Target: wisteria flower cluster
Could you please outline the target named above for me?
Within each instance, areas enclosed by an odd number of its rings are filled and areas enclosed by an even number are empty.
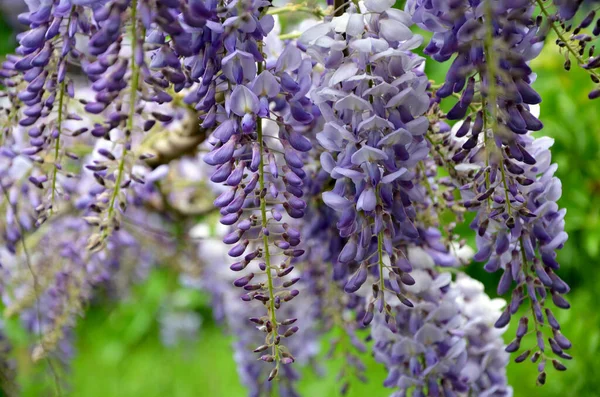
[[[395,0],[377,0],[279,3],[267,0],[25,0],[28,10],[17,17],[29,29],[18,35],[18,48],[2,62],[0,101],[0,290],[5,317],[17,316],[32,336],[32,360],[47,360],[60,391],[62,370],[72,355],[73,326],[88,302],[103,293],[119,299],[154,266],[170,266],[181,275],[182,283],[212,294],[215,317],[235,336],[234,349],[240,375],[251,396],[297,396],[301,366],[314,365],[323,338],[331,347],[326,357],[342,356],[347,364],[339,375],[341,392],[346,392],[354,379],[368,379],[361,357],[368,349],[389,373],[383,384],[396,396],[512,396],[505,371],[511,352],[515,361],[537,363],[539,384],[544,384],[550,367],[564,372],[571,346],[553,312],[568,308],[569,286],[560,278],[556,252],[566,244],[565,211],[558,204],[562,187],[550,155],[551,139],[540,136],[540,96],[531,86],[536,77],[530,63],[554,34],[568,70],[576,63],[600,85],[600,60],[590,43],[600,32],[595,10],[579,17],[583,1],[535,0],[408,0],[403,10]],[[486,296],[480,283],[462,272],[471,261],[483,262],[486,272],[500,272],[497,293],[508,300]],[[9,342],[0,334],[0,380],[4,388],[14,376]],[[434,82],[424,73],[425,62],[451,62],[444,82]],[[292,12],[309,17],[284,34],[278,19]],[[455,227],[469,220],[477,250],[473,251]],[[506,346],[501,337],[511,321],[519,324],[514,339]],[[428,45],[416,28],[432,32]],[[589,92],[590,99],[600,97],[600,87]],[[171,341],[177,330],[164,330]],[[425,58],[416,54],[423,45]]]

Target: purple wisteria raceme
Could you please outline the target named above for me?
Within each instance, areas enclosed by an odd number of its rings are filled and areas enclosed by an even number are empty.
[[[365,368],[360,359],[360,355],[345,346],[353,346],[359,352],[364,352],[366,347],[357,336],[356,330],[371,324],[375,315],[375,304],[377,299],[391,303],[385,316],[378,315],[382,325],[388,323],[389,333],[398,332],[395,318],[397,305],[410,306],[420,303],[421,297],[414,294],[409,295],[404,285],[412,285],[416,282],[409,273],[412,268],[411,261],[424,262],[418,258],[425,257],[427,269],[458,266],[467,259],[460,259],[449,252],[453,250],[461,250],[458,246],[450,248],[442,241],[441,234],[435,227],[439,226],[438,214],[432,210],[437,204],[432,190],[439,190],[424,169],[429,167],[424,159],[415,165],[412,179],[413,185],[410,191],[414,211],[424,212],[413,220],[417,235],[410,239],[398,233],[391,242],[399,257],[394,266],[390,266],[387,258],[383,258],[383,266],[390,270],[383,280],[377,280],[380,272],[362,272],[361,263],[356,261],[342,262],[343,252],[352,236],[340,234],[338,228],[344,213],[328,206],[326,195],[321,198],[321,192],[328,186],[334,185],[336,178],[330,168],[319,168],[317,162],[309,161],[306,184],[307,214],[304,219],[307,253],[304,257],[304,267],[309,270],[304,279],[308,284],[310,293],[320,297],[321,317],[327,328],[333,327],[343,330],[342,336],[333,341],[331,352],[340,352],[349,365],[340,371],[342,393],[346,393],[353,376],[365,381]],[[362,286],[355,286],[354,293],[345,296],[339,292],[359,277],[364,277]],[[309,154],[318,159],[328,155],[329,147],[323,145],[318,149]],[[366,280],[372,277],[376,281],[371,288],[366,287]],[[376,251],[376,241],[372,241],[371,252]],[[418,248],[409,242],[419,242]]]
[[[145,47],[146,33],[152,21],[148,0],[121,0],[110,2],[94,9],[94,30],[90,37],[88,45],[89,57],[82,67],[92,84],[95,95],[94,101],[84,101],[86,111],[92,115],[101,114],[102,122],[94,124],[91,135],[98,138],[104,138],[112,142],[112,148],[100,148],[97,153],[104,159],[85,166],[91,171],[98,184],[98,191],[95,202],[89,206],[89,215],[100,219],[98,232],[91,235],[88,244],[88,250],[95,251],[103,249],[109,235],[121,227],[121,213],[126,210],[127,200],[125,190],[132,184],[145,182],[132,173],[136,159],[133,154],[132,137],[143,131],[137,116],[143,111],[147,92],[144,82],[149,77]],[[123,47],[123,41],[129,41],[128,52]],[[156,116],[153,112],[152,117],[162,119]]]
[[[550,31],[557,36],[556,43],[565,55],[564,67],[567,71],[571,69],[572,63],[587,71],[596,87],[588,95],[589,99],[596,99],[600,97],[600,73],[598,69],[600,65],[600,57],[595,52],[594,40],[600,33],[600,19],[596,19],[597,9],[595,0],[585,1],[578,1],[556,0],[552,2],[555,6],[536,0],[536,3],[540,10],[539,18],[544,20],[546,31]],[[575,24],[575,18],[581,8],[588,14],[583,15],[579,23]]]
[[[2,66],[0,78],[8,90],[6,94],[9,101],[8,120],[14,127],[7,127],[7,142],[3,143],[16,155],[20,155],[31,161],[33,166],[27,178],[31,185],[40,190],[39,194],[40,198],[31,214],[36,219],[34,226],[38,226],[57,210],[59,197],[66,199],[62,183],[65,179],[74,176],[64,168],[79,157],[64,146],[64,136],[74,133],[65,126],[68,120],[76,120],[81,118],[70,109],[69,102],[75,96],[74,81],[66,74],[69,63],[78,60],[82,53],[76,48],[76,34],[89,34],[89,10],[85,7],[65,1],[59,3],[48,1],[40,3],[32,1],[28,4],[30,11],[19,16],[21,22],[30,26],[29,30],[18,36],[19,46],[16,50],[18,56],[9,56]],[[16,128],[17,121],[20,128]]]
[[[86,241],[92,227],[81,217],[63,214],[43,226],[25,240],[23,247],[19,246],[18,255],[12,255],[4,249],[1,253],[2,265],[2,297],[5,307],[4,314],[9,317],[19,314],[27,329],[41,337],[32,353],[33,360],[37,361],[46,357],[58,349],[60,360],[66,362],[72,354],[70,335],[75,319],[83,312],[83,306],[91,297],[95,287],[102,286],[107,288],[119,278],[132,279],[157,258],[152,252],[142,248],[141,243],[129,232],[122,230],[115,234],[108,243],[110,250],[94,253],[85,250]],[[60,237],[55,234],[54,228],[61,229]],[[126,274],[133,270],[135,275]],[[20,284],[18,280],[28,280]]]
[[[316,139],[325,150],[320,157],[320,164],[335,180],[335,188],[322,194],[323,202],[340,213],[337,225],[340,235],[347,240],[337,259],[347,268],[356,264],[360,265],[346,281],[345,290],[350,293],[357,292],[371,272],[379,279],[372,288],[384,292],[384,268],[397,269],[401,280],[410,280],[409,268],[400,268],[395,265],[402,256],[393,241],[417,239],[420,235],[414,224],[415,212],[412,202],[416,197],[413,181],[417,164],[428,156],[428,147],[424,139],[429,123],[424,114],[429,107],[429,97],[425,91],[428,84],[427,78],[418,69],[423,59],[409,52],[421,43],[421,37],[413,35],[407,26],[411,24],[410,17],[402,11],[391,8],[390,2],[365,2],[360,11],[352,6],[342,15],[310,28],[300,38],[308,53],[326,69],[322,80],[311,96],[321,112],[326,123]],[[386,307],[382,292],[377,299],[377,309],[381,312]]]
[[[460,272],[453,283],[448,273],[440,273],[420,268],[419,263],[415,261],[413,273],[417,281],[406,289],[419,298],[413,310],[401,305],[394,306],[396,332],[391,331],[381,315],[376,315],[371,332],[374,343],[375,359],[385,364],[389,371],[384,383],[386,387],[396,390],[391,396],[447,396],[469,395],[488,396],[512,396],[512,388],[507,386],[506,369],[508,354],[504,352],[504,344],[501,336],[504,331],[493,328],[493,323],[505,302],[501,300],[491,300],[483,291],[483,285]]]
[[[157,200],[150,192],[136,190],[128,216],[128,230],[122,229],[111,235],[107,242],[107,250],[92,252],[86,250],[87,239],[99,222],[95,217],[82,217],[82,213],[95,198],[94,191],[97,182],[91,173],[81,175],[77,181],[70,179],[64,183],[64,191],[74,198],[72,205],[63,207],[61,211],[29,234],[19,228],[14,245],[3,246],[0,255],[2,278],[1,289],[5,316],[20,316],[26,329],[36,336],[36,343],[32,352],[32,360],[46,359],[52,363],[55,357],[62,366],[66,366],[73,353],[73,328],[77,319],[99,287],[115,298],[126,295],[129,284],[145,278],[149,269],[163,254],[173,256],[173,252],[167,249],[171,243],[151,234],[141,233],[129,225],[147,225],[157,217],[138,209]],[[9,214],[19,213],[22,209],[20,203],[10,198],[1,204],[7,205]],[[17,161],[8,171],[8,177],[21,166],[21,172],[28,172],[27,163]],[[151,172],[145,178],[151,183],[155,177]],[[164,215],[160,215],[159,227],[163,227]],[[14,190],[8,189],[9,196],[13,196]],[[161,247],[157,251],[151,247]]]
[[[569,305],[562,295],[570,289],[555,273],[558,268],[555,251],[563,246],[567,238],[564,228],[565,209],[560,210],[556,203],[561,193],[560,181],[553,177],[556,166],[550,165],[549,140],[531,138],[529,131],[538,131],[543,127],[532,107],[542,100],[530,85],[535,77],[527,63],[540,52],[543,36],[533,15],[534,7],[530,2],[439,2],[411,1],[406,6],[418,25],[435,33],[425,51],[437,60],[444,61],[455,55],[444,84],[435,91],[438,98],[445,98],[454,93],[462,93],[459,100],[446,117],[451,120],[465,120],[456,124],[453,130],[439,129],[439,136],[433,136],[435,143],[446,147],[445,156],[452,157],[452,168],[466,208],[478,211],[471,227],[478,232],[475,260],[485,262],[485,270],[492,272],[504,269],[497,291],[502,294],[512,291],[511,302],[495,324],[503,328],[527,297],[530,301],[531,315],[537,338],[534,361],[542,357],[538,382],[545,382],[546,337],[555,355],[567,359],[571,357],[562,350],[570,348],[570,343],[564,343],[560,349],[554,340],[563,338],[552,312],[544,305],[550,298],[558,308],[567,309]],[[523,334],[519,334],[516,341],[507,348],[511,352],[518,350]],[[517,361],[523,361],[527,356],[519,356]],[[542,328],[546,320],[551,327]],[[554,367],[565,367],[557,361]]]
[[[256,358],[257,352],[264,361],[269,355],[269,346],[257,330],[266,327],[256,321],[263,316],[263,309],[259,306],[250,306],[239,299],[239,291],[234,284],[236,275],[222,265],[227,259],[227,250],[225,246],[206,241],[199,244],[199,251],[206,264],[203,274],[198,280],[198,287],[212,294],[214,306],[219,308],[219,319],[233,336],[234,357],[242,384],[248,388],[248,396],[257,397],[267,395],[277,389],[277,394],[286,397],[298,397],[297,384],[300,378],[299,368],[311,365],[319,352],[318,339],[320,335],[317,323],[321,320],[318,316],[317,303],[318,296],[307,294],[301,295],[278,310],[278,316],[286,318],[284,323],[299,328],[286,345],[294,353],[295,365],[283,365],[278,374],[276,386],[267,380],[270,369],[260,360]],[[296,270],[292,272],[294,278],[304,277]],[[297,288],[306,289],[304,282],[299,282]]]
[[[35,212],[35,208],[41,205],[40,191],[36,189],[29,183],[28,178],[29,173],[34,167],[31,161],[25,157],[17,154],[10,148],[4,147],[0,156],[0,165],[2,168],[0,171],[0,202],[3,210],[2,219],[0,226],[2,242],[8,251],[14,254],[23,236],[30,230],[34,229],[36,219]]]
[[[280,370],[280,365],[294,362],[294,357],[282,341],[297,332],[298,327],[277,319],[276,311],[297,296],[299,291],[291,287],[299,280],[290,276],[294,269],[292,260],[305,252],[297,247],[300,243],[300,232],[283,218],[299,219],[303,217],[306,204],[303,199],[303,161],[299,154],[310,150],[312,143],[301,134],[314,120],[312,104],[305,95],[311,87],[312,63],[293,45],[287,46],[275,63],[265,61],[260,42],[273,27],[273,17],[265,14],[270,2],[257,1],[243,6],[233,1],[221,16],[223,32],[220,38],[224,44],[221,66],[223,73],[213,77],[217,92],[224,92],[224,103],[212,103],[208,111],[206,101],[202,102],[207,113],[202,123],[217,124],[209,140],[213,150],[203,157],[205,162],[216,167],[210,181],[224,184],[225,188],[213,203],[221,210],[221,224],[233,226],[231,232],[222,240],[232,247],[227,254],[237,260],[230,269],[243,274],[232,283],[244,290],[243,301],[260,301],[267,308],[267,314],[254,319],[266,336],[265,344],[269,350],[260,358],[275,365],[269,375],[268,380],[275,378]],[[274,126],[270,134],[268,126]]]
[[[307,165],[307,175],[304,196],[308,204],[306,214],[304,218],[302,231],[306,253],[300,259],[303,271],[302,280],[305,287],[303,294],[309,294],[314,300],[313,309],[317,311],[316,315],[323,333],[338,330],[338,336],[331,338],[327,358],[343,359],[346,364],[340,370],[337,376],[340,387],[340,393],[345,396],[355,378],[366,383],[366,367],[362,361],[362,356],[367,350],[366,344],[362,341],[358,332],[363,326],[362,319],[373,315],[366,312],[367,298],[357,294],[348,294],[343,290],[347,276],[357,269],[357,264],[343,264],[337,260],[347,239],[340,237],[336,224],[339,220],[338,212],[323,203],[320,193],[332,182],[331,175],[318,166],[318,161],[309,161]],[[319,159],[319,151],[315,150],[309,154]]]
[[[143,130],[134,122],[145,101],[158,101],[140,84],[149,74],[145,61],[144,43],[146,27],[152,22],[148,14],[149,2],[145,0],[91,1],[87,0],[65,1],[33,1],[29,2],[30,12],[20,16],[21,21],[30,24],[30,30],[19,35],[18,56],[10,56],[2,67],[3,83],[9,88],[7,96],[10,103],[9,120],[18,120],[20,128],[8,133],[7,158],[25,157],[32,164],[25,178],[40,194],[28,216],[34,217],[36,228],[51,216],[61,212],[59,204],[67,206],[72,197],[66,189],[69,179],[80,176],[79,154],[68,148],[79,143],[89,144],[88,134],[96,138],[105,138],[113,142],[112,147],[103,150],[104,161],[86,165],[99,184],[97,199],[88,209],[89,213],[96,213],[103,219],[98,225],[100,230],[90,238],[89,249],[100,250],[110,233],[120,227],[120,213],[125,207],[127,200],[123,191],[132,183],[143,183],[132,175],[132,135]],[[78,98],[90,117],[85,119],[74,111],[75,83],[72,75],[67,75],[67,68],[80,63],[95,93],[93,100]],[[3,183],[18,190],[23,180]],[[166,121],[167,116],[153,112],[151,116]],[[74,121],[83,121],[76,129],[70,128]],[[31,230],[30,226],[22,222],[22,229]],[[122,45],[124,39],[128,44],[125,51]]]

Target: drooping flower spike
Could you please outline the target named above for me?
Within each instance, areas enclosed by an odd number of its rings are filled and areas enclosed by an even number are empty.
[[[591,99],[596,99],[600,97],[600,72],[596,69],[600,68],[600,57],[595,52],[595,45],[594,41],[600,34],[600,21],[597,17],[597,10],[593,1],[586,2],[576,1],[554,0],[551,5],[540,1],[535,1],[541,12],[540,17],[546,24],[545,30],[550,33],[556,34],[557,38],[556,43],[565,57],[564,67],[568,72],[573,64],[587,71],[591,79],[597,86],[587,95]],[[582,7],[585,14],[579,19],[579,23],[575,23],[576,16]]]
[[[443,2],[435,4],[412,0],[406,7],[421,27],[435,32],[426,50],[435,60],[444,61],[455,56],[444,84],[436,90],[436,96],[441,99],[460,92],[460,98],[446,116],[450,120],[460,120],[451,131],[442,127],[434,141],[446,146],[446,156],[452,156],[451,160],[465,207],[478,212],[471,226],[477,233],[478,252],[473,259],[486,263],[484,268],[491,273],[503,268],[504,273],[498,285],[498,294],[512,292],[511,303],[497,320],[496,327],[503,328],[527,297],[531,304],[531,317],[537,338],[537,347],[532,351],[546,361],[546,337],[554,354],[567,360],[571,357],[563,351],[571,346],[563,342],[564,350],[555,343],[556,338],[563,338],[552,312],[544,305],[550,298],[558,308],[567,309],[569,305],[562,295],[570,290],[555,272],[558,268],[555,250],[562,248],[567,238],[564,228],[565,209],[560,210],[556,203],[561,193],[560,182],[553,176],[556,166],[551,164],[549,149],[552,141],[546,138],[534,139],[528,131],[539,131],[542,127],[535,110],[541,99],[530,85],[535,76],[527,63],[541,51],[543,34],[533,14],[534,8],[530,2]],[[519,350],[524,331],[506,349],[511,352]],[[542,363],[538,382],[544,383],[546,374]],[[526,331],[527,316],[521,322]],[[547,320],[551,329],[542,328]],[[555,366],[563,367],[557,360]]]
[[[354,263],[360,265],[346,281],[345,290],[350,293],[358,291],[371,273],[377,281],[372,288],[381,292],[376,300],[377,311],[389,313],[391,308],[384,301],[385,279],[397,273],[400,281],[411,283],[410,268],[402,268],[396,264],[404,254],[394,241],[418,239],[419,234],[415,224],[415,211],[412,203],[419,195],[412,181],[417,164],[428,155],[427,145],[423,137],[429,124],[423,115],[429,106],[429,97],[425,91],[428,84],[426,77],[417,69],[423,60],[410,52],[420,44],[421,38],[413,35],[408,27],[411,23],[408,14],[377,2],[366,2],[361,10],[352,6],[343,14],[308,30],[300,39],[314,59],[322,64],[325,70],[322,80],[311,96],[320,109],[326,122],[322,131],[315,137],[324,150],[320,157],[321,165],[335,181],[334,189],[323,193],[323,202],[341,214],[338,224],[340,236],[347,240],[337,260],[346,270]],[[369,304],[369,311],[374,311],[374,304]],[[410,304],[409,300],[399,295],[405,303]]]
[[[320,335],[318,302],[320,296],[304,293],[280,308],[277,314],[288,319],[286,322],[293,326],[302,325],[286,343],[289,350],[294,352],[294,365],[283,365],[278,373],[276,385],[269,381],[269,373],[273,370],[262,361],[270,352],[270,348],[260,333],[248,325],[249,316],[255,322],[264,315],[264,309],[259,305],[251,305],[239,299],[239,289],[235,285],[236,274],[223,266],[222,262],[227,260],[227,251],[211,242],[201,242],[198,247],[204,259],[208,261],[202,275],[195,284],[203,290],[210,292],[213,297],[213,305],[218,308],[219,320],[227,326],[235,337],[233,344],[234,356],[241,382],[248,388],[248,395],[254,397],[266,395],[276,390],[279,395],[292,397],[298,395],[297,384],[301,376],[300,367],[313,366],[319,352],[318,339]],[[292,273],[296,281],[300,275],[303,280],[295,284],[296,288],[307,289],[304,285],[306,278],[296,270]],[[257,353],[262,360],[257,360]]]
[[[66,171],[69,165],[79,160],[79,156],[68,148],[66,136],[77,133],[70,130],[68,123],[81,119],[70,105],[75,94],[73,77],[66,74],[69,62],[76,62],[81,56],[81,51],[76,45],[76,35],[89,33],[89,9],[65,2],[58,4],[51,2],[28,2],[30,12],[19,16],[20,22],[30,26],[30,30],[19,35],[19,46],[16,50],[18,56],[9,56],[3,64],[0,74],[6,87],[7,111],[8,115],[2,141],[4,152],[5,170],[13,168],[12,175],[4,175],[3,183],[13,197],[20,191],[37,198],[21,203],[17,207],[22,228],[27,231],[37,228],[58,209],[59,202],[69,198],[63,186],[67,179],[74,177],[74,173]],[[21,232],[12,229],[6,242],[11,246],[15,244],[15,236]],[[14,171],[20,174],[15,179]],[[7,219],[8,224],[14,223]]]
[[[384,382],[384,386],[396,390],[392,396],[405,396],[412,389],[411,395],[421,396],[432,395],[454,395],[469,394],[499,396],[512,396],[512,388],[507,385],[506,368],[508,358],[500,335],[505,331],[494,329],[493,324],[505,302],[501,300],[490,300],[483,291],[483,285],[463,274],[458,275],[456,281],[452,283],[448,273],[427,272],[419,263],[414,263],[416,284],[407,288],[422,298],[411,311],[402,305],[394,307],[396,332],[392,332],[379,314],[375,318],[372,330],[374,357],[388,368],[388,375]]]
[[[306,96],[311,86],[312,65],[295,46],[288,46],[274,63],[265,59],[260,41],[273,28],[273,17],[265,13],[270,3],[260,1],[241,9],[233,2],[230,8],[231,13],[223,16],[224,33],[222,39],[226,44],[221,62],[224,74],[214,77],[217,90],[231,89],[230,93],[225,93],[224,103],[215,103],[207,113],[204,123],[214,120],[215,128],[209,140],[214,147],[204,158],[204,162],[217,167],[210,178],[214,182],[226,185],[213,204],[221,210],[221,224],[233,226],[231,232],[224,237],[224,242],[232,246],[228,254],[237,261],[230,268],[243,274],[233,284],[244,290],[243,300],[260,302],[265,306],[267,314],[251,319],[266,336],[263,345],[269,349],[256,349],[262,353],[261,360],[275,363],[268,380],[275,378],[280,370],[280,364],[290,364],[296,360],[283,341],[295,334],[299,328],[287,319],[278,318],[276,311],[296,297],[299,292],[293,285],[298,281],[290,274],[295,270],[292,260],[305,252],[298,248],[301,233],[283,218],[288,217],[293,220],[302,218],[306,204],[303,199],[303,160],[299,154],[310,150],[312,146],[309,140],[302,135],[314,120],[311,103]]]

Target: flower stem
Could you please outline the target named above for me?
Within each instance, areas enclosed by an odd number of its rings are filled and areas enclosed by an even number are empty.
[[[579,66],[584,65],[586,62],[578,52],[578,50],[574,49],[557,26],[541,0],[536,0],[537,5],[539,6],[541,11],[545,16],[547,21],[552,29],[556,34],[560,41],[564,43],[567,50],[576,60]],[[591,69],[585,69],[589,74],[593,76],[598,80],[600,80],[600,76],[595,70]]]
[[[129,112],[126,124],[126,134],[130,134],[133,127],[137,97],[137,93],[139,86],[140,69],[135,60],[135,56],[137,44],[137,0],[132,0],[131,9],[132,9],[131,16],[132,23],[130,32],[131,38],[131,56],[130,61],[132,70],[130,95],[129,102]],[[108,209],[107,219],[109,223],[114,215],[116,201],[120,190],[120,186],[123,178],[127,153],[127,144],[123,144],[123,151],[119,163],[112,196],[111,197]],[[103,238],[108,237],[109,227],[104,229]],[[143,28],[141,37],[145,37],[145,32]]]
[[[432,203],[436,202],[435,201],[435,194],[429,181],[427,175],[425,165],[423,161],[422,161],[418,163],[419,170],[420,169],[423,174],[423,181],[425,185],[425,187],[428,193],[431,197]]]
[[[384,273],[383,252],[383,248],[384,232],[379,230],[377,237],[378,264],[380,277],[379,281],[380,283],[380,288],[382,296],[382,300],[384,300],[385,285],[384,280]]]
[[[288,33],[279,35],[279,39],[282,40],[291,40],[299,38],[302,34],[302,32],[296,31]]]
[[[346,9],[352,1],[353,0],[335,0],[334,3],[334,16],[339,16],[343,15]]]
[[[497,73],[495,61],[493,58],[492,53],[494,51],[494,47],[493,43],[494,39],[492,30],[494,26],[489,22],[493,20],[491,1],[488,0],[485,7],[487,27],[486,28],[486,34],[484,42],[484,48],[486,61],[486,65],[488,73],[488,99],[487,103],[490,109],[492,133],[497,133],[497,92],[496,79]],[[487,142],[488,137],[486,128],[484,139]],[[484,107],[484,115],[485,113],[485,105]],[[489,153],[487,157],[489,158]]]
[[[505,166],[501,163],[499,166],[501,171],[501,175],[504,189],[505,197],[507,212],[510,217],[511,214],[511,204],[509,195],[509,191],[506,179]]]
[[[50,214],[52,214],[54,210],[54,203],[55,199],[56,191],[58,168],[57,162],[59,161],[60,149],[60,142],[62,131],[63,114],[65,90],[66,90],[66,77],[64,77],[59,86],[59,98],[57,114],[57,129],[58,135],[55,142],[54,161],[54,166],[52,178],[52,184],[50,208]],[[71,24],[72,15],[75,10],[75,7],[71,7],[71,12],[68,19],[67,26]]]
[[[529,277],[529,270],[527,267],[527,260],[525,252],[523,240],[523,236],[521,236],[519,240],[520,247],[522,260],[522,266],[525,276],[525,278]],[[535,332],[540,332],[540,328],[544,326],[538,322],[535,312],[534,305],[533,297],[529,297],[530,304],[531,316],[533,321]],[[545,351],[541,350],[540,351],[542,358],[546,357]]]
[[[41,324],[42,324],[41,310],[39,298],[41,294],[40,284],[38,276],[34,271],[30,253],[26,241],[26,230],[18,219],[16,223],[20,233],[20,241],[22,245],[23,253],[28,270],[31,276],[34,295],[35,316],[38,325],[37,332],[41,349],[45,351],[45,347]],[[54,381],[56,396],[61,397],[62,395],[62,390],[58,372],[49,356],[45,356],[46,361]],[[10,204],[11,203],[7,189],[0,182],[0,189],[6,201],[11,207],[12,210],[16,215],[17,211],[15,206]]]
[[[65,87],[66,85],[66,79],[65,77],[59,86],[59,98],[57,116],[57,127],[58,134],[55,142],[54,161],[54,165],[52,179],[50,211],[51,215],[53,213],[56,190],[58,169],[57,162],[59,161],[60,149],[60,141],[62,130],[63,112]]]
[[[489,100],[489,104],[491,108],[492,123],[491,127],[494,134],[498,132],[498,126],[497,101],[498,97],[496,81],[497,69],[497,65],[494,60],[492,55],[493,49],[493,26],[490,21],[493,21],[493,12],[491,2],[488,0],[485,8],[486,18],[488,25],[486,30],[485,47],[486,64],[488,71],[488,80],[489,90],[488,94]],[[498,168],[500,168],[506,203],[507,212],[510,217],[511,214],[511,208],[508,185],[506,179],[505,166],[501,161]],[[487,139],[487,131],[485,131],[484,139]]]
[[[482,95],[482,107],[483,109],[482,114],[484,129],[483,133],[484,135],[484,148],[486,148],[485,159],[486,170],[485,173],[486,190],[490,188],[491,184],[490,177],[490,173],[487,169],[489,166],[489,155],[487,152],[488,138],[487,133],[487,129],[488,123],[486,113],[486,108],[487,104],[485,100]],[[491,208],[491,196],[486,199],[488,208]]]
[[[489,100],[488,103],[491,109],[492,123],[492,129],[495,134],[497,128],[497,88],[496,84],[497,66],[493,58],[492,53],[494,50],[494,39],[492,31],[494,28],[491,22],[494,20],[491,0],[487,0],[485,8],[486,18],[486,33],[484,43],[484,47],[486,62],[488,73],[488,96]]]
[[[498,116],[497,101],[498,97],[496,81],[497,71],[497,65],[492,55],[493,50],[493,26],[490,21],[493,21],[493,11],[491,1],[487,1],[485,9],[487,25],[485,41],[484,42],[486,62],[488,73],[488,94],[491,117],[491,127],[494,134],[498,132]],[[508,186],[505,172],[504,165],[501,161],[499,165],[503,183],[508,216],[511,216],[511,207]],[[487,127],[484,133],[484,140],[487,145]],[[489,188],[489,174],[486,173],[486,180],[488,184],[487,188]],[[486,157],[486,167],[489,162],[489,153]],[[487,199],[489,203],[490,198]]]
[[[275,8],[270,8],[267,12],[267,14],[274,15],[289,13],[298,12],[302,12],[312,14],[318,18],[322,18],[325,14],[325,13],[321,8],[317,7],[309,7],[306,3],[302,3],[298,4],[291,3],[284,6]]]
[[[257,119],[257,138],[259,142],[260,152],[259,177],[260,194],[260,204],[263,248],[263,252],[265,263],[267,279],[267,285],[269,296],[269,314],[272,327],[273,356],[277,367],[279,366],[280,359],[278,346],[274,344],[278,333],[278,325],[276,315],[274,288],[271,260],[269,246],[269,238],[263,231],[268,227],[267,208],[267,203],[266,196],[263,197],[262,193],[265,189],[264,155],[264,148],[262,124],[262,120],[259,116]],[[258,61],[258,74],[262,73],[263,69],[263,63]]]

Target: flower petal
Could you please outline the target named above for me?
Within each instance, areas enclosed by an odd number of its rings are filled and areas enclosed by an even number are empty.
[[[325,204],[331,208],[338,211],[342,211],[352,205],[352,202],[345,198],[340,196],[333,191],[329,191],[322,194],[322,198]]]
[[[230,100],[230,108],[233,113],[241,117],[248,113],[256,114],[259,109],[259,101],[257,96],[245,86],[241,85],[237,85],[234,89],[231,95]]]
[[[369,146],[364,146],[354,153],[351,158],[352,163],[356,165],[360,165],[366,162],[372,162],[380,160],[387,160],[388,156],[386,153],[379,149]]]

